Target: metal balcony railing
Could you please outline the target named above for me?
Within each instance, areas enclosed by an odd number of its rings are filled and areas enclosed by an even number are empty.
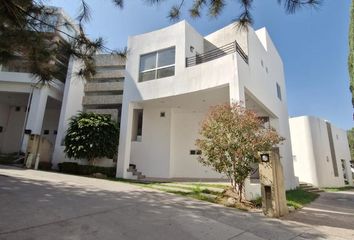
[[[230,54],[237,52],[246,63],[248,64],[248,57],[247,55],[242,49],[236,41],[233,42],[225,45],[219,48],[217,48],[201,54],[197,54],[196,56],[186,58],[186,67],[190,67],[196,65],[210,61],[224,56]]]

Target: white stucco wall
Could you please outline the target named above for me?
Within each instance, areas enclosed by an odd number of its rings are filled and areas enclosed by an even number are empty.
[[[345,186],[341,164],[341,159],[345,159],[347,166],[347,176],[351,177],[349,166],[350,156],[349,147],[346,135],[346,131],[337,128],[331,124],[332,133],[337,166],[338,168],[338,176],[335,176],[332,160],[327,128],[325,120],[315,117],[309,116],[293,117],[289,120],[290,126],[292,144],[294,159],[295,175],[298,176],[300,181],[312,184],[319,187],[336,187]]]
[[[2,146],[5,139],[6,141],[5,135],[6,137],[6,127],[8,123],[9,118],[8,114],[9,114],[10,109],[9,105],[0,103],[0,125],[3,129],[2,128],[2,132],[0,132],[0,151],[1,153],[3,148]]]
[[[200,124],[207,112],[195,112],[184,110],[174,109],[172,116],[173,119],[171,128],[173,132],[172,139],[173,145],[172,143],[171,162],[172,162],[171,175],[170,177],[177,178],[215,178],[220,178],[223,176],[210,168],[204,166],[198,162],[198,155],[191,155],[189,150],[197,150],[197,147],[195,145],[195,141],[199,138],[199,134]]]
[[[81,62],[71,58],[69,63],[66,81],[60,115],[58,126],[58,133],[56,136],[55,146],[54,150],[52,163],[54,168],[56,168],[58,163],[65,161],[72,161],[65,157],[64,151],[64,147],[62,143],[68,127],[68,122],[71,117],[75,115],[80,111],[82,111],[82,99],[84,95],[84,80],[80,77],[77,74],[82,66]]]
[[[17,106],[2,105],[2,110],[1,114],[4,113],[4,115],[1,118],[2,123],[4,128],[2,133],[0,133],[0,137],[2,136],[2,143],[0,146],[0,151],[3,153],[13,153],[18,151],[19,149],[21,135],[24,122],[25,115],[24,106],[21,106],[21,107],[20,111],[15,111],[16,107]],[[6,112],[6,107],[8,110]],[[1,143],[1,139],[0,138],[0,143]],[[7,116],[5,114],[7,112]]]
[[[130,163],[137,165],[138,170],[149,177],[166,178],[170,178],[170,161],[168,161],[170,156],[170,139],[171,117],[171,112],[167,109],[145,108],[143,111],[143,122],[142,137],[140,142],[132,141],[131,158]],[[160,117],[160,112],[165,111],[165,117]]]

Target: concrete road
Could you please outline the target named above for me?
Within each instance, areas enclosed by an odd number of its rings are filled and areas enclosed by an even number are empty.
[[[308,225],[312,226],[323,233],[328,234],[332,234],[343,238],[354,239],[354,191],[345,191],[343,192],[335,192],[331,193],[327,192],[321,193],[321,196],[317,200],[298,211],[285,217],[284,219],[290,221],[294,221],[304,223]]]
[[[51,240],[62,239],[68,240],[119,239],[186,239],[190,240],[197,239],[240,240],[285,239],[354,239],[354,231],[344,228],[347,232],[344,237],[336,232],[343,230],[340,226],[327,226],[334,231],[323,231],[317,228],[317,223],[300,223],[299,219],[283,220],[265,218],[257,213],[249,213],[187,198],[148,189],[144,189],[130,184],[54,173],[18,169],[0,166],[0,240],[36,240],[47,239]]]

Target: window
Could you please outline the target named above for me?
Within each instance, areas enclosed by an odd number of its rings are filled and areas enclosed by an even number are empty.
[[[134,109],[133,114],[133,118],[132,135],[132,141],[142,141],[142,136],[143,118],[143,110],[141,109]]]
[[[277,97],[280,99],[278,100],[282,100],[281,89],[279,84],[277,83],[276,83]]]
[[[175,74],[175,46],[170,48],[151,53],[145,54],[140,57],[139,78],[139,82],[142,82],[156,79],[161,78],[172,76]]]

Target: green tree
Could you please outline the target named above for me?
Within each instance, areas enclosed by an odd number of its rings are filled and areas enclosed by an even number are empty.
[[[351,159],[354,160],[354,128],[353,128],[347,131],[347,133],[348,141],[351,155]]]
[[[71,31],[66,31],[75,28],[72,24],[67,22],[62,26],[55,25],[52,20],[58,13],[52,9],[45,6],[42,1],[30,0],[0,0],[0,64],[5,65],[12,61],[20,60],[28,66],[30,72],[40,79],[43,82],[48,82],[54,79],[65,79],[66,75],[67,65],[69,57],[73,56],[83,61],[84,67],[77,73],[87,78],[95,74],[95,68],[93,56],[98,51],[107,51],[124,56],[124,51],[114,51],[104,47],[102,38],[92,40],[87,37],[84,30],[84,23],[90,19],[90,9],[84,0],[82,0],[80,12],[77,17],[78,23],[78,33],[75,34]],[[123,5],[121,0],[112,0],[120,9]],[[58,36],[63,36],[68,39],[66,40]]]
[[[69,126],[64,141],[65,147],[64,151],[69,158],[80,159],[87,159],[90,164],[94,165],[95,159],[104,157],[113,158],[116,154],[119,141],[119,131],[118,124],[111,120],[109,116],[92,113],[82,112],[70,119]]]
[[[95,66],[93,58],[94,54],[98,51],[106,51],[124,56],[126,55],[126,49],[122,50],[112,50],[105,47],[102,38],[92,40],[87,37],[84,30],[84,23],[90,20],[90,8],[85,0],[77,0],[81,2],[80,14],[77,17],[79,29],[78,35],[71,35],[55,26],[50,21],[51,16],[56,14],[48,10],[42,1],[34,0],[0,0],[0,64],[5,65],[10,61],[20,58],[25,60],[29,66],[30,72],[44,82],[50,81],[54,78],[61,79],[65,79],[67,67],[67,63],[70,56],[74,56],[83,61],[84,67],[77,73],[87,78],[95,74]],[[208,13],[212,17],[216,17],[222,14],[222,10],[233,0],[195,0],[191,1],[179,0],[178,4],[173,6],[169,12],[168,17],[172,20],[176,20],[180,19],[182,7],[189,2],[188,11],[193,18],[201,17],[203,8],[206,8]],[[282,4],[286,12],[291,14],[306,6],[318,6],[323,0],[277,0],[278,4]],[[252,23],[252,18],[251,11],[253,4],[253,0],[239,0],[240,8],[241,9],[235,19],[244,27]],[[59,42],[53,41],[53,34],[43,34],[43,28],[48,28],[53,30],[53,32],[64,34],[69,38],[69,42],[61,41]],[[123,8],[124,4],[124,0],[110,0],[119,8]],[[143,2],[153,4],[152,5],[161,3],[166,1],[160,0],[140,0]],[[66,27],[71,27],[69,23]]]
[[[227,4],[235,1],[231,0],[192,0],[187,2],[192,2],[192,4],[188,6],[188,13],[192,18],[196,18],[201,17],[203,9],[207,9],[207,14],[211,17],[217,17],[222,14],[223,9],[227,8]],[[287,13],[292,14],[296,12],[296,11],[305,7],[316,7],[320,5],[324,0],[277,0],[278,4],[282,5]],[[239,0],[240,9],[238,14],[235,19],[237,21],[240,23],[240,26],[244,27],[253,23],[253,20],[251,12],[254,0]],[[177,20],[181,17],[182,8],[186,5],[187,1],[183,0],[179,0],[180,2],[172,6],[169,12],[168,17],[172,20]],[[145,0],[148,2],[155,4],[162,2],[161,0]]]
[[[350,90],[352,94],[352,104],[354,107],[354,0],[353,0],[351,5],[351,9],[350,11],[351,13],[349,31],[349,50],[348,63],[348,67],[350,79]]]
[[[256,113],[247,109],[239,104],[225,104],[213,107],[207,115],[202,123],[200,131],[201,138],[196,141],[197,147],[201,149],[202,154],[199,160],[203,165],[211,167],[220,173],[224,174],[228,177],[235,192],[237,193],[240,202],[243,198],[244,184],[245,180],[250,174],[252,170],[252,166],[259,161],[258,151],[266,151],[271,150],[273,146],[285,140],[279,136],[275,130],[264,126],[262,120],[258,118]]]

